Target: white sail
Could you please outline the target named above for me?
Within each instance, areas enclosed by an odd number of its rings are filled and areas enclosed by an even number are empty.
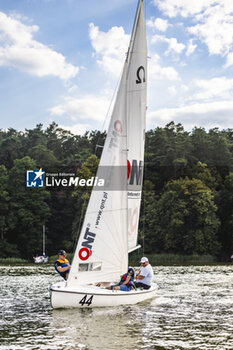
[[[143,167],[144,147],[145,114],[146,106],[146,60],[147,60],[143,1],[139,0],[138,8],[130,46],[127,58],[125,62],[120,85],[118,91],[112,116],[100,162],[97,175],[99,179],[100,168],[105,170],[104,179],[111,184],[103,191],[93,189],[87,209],[83,225],[73,260],[67,283],[68,287],[83,284],[114,280],[127,271],[128,263],[128,251],[135,243],[137,239],[138,221],[139,214],[142,182],[142,174],[136,173],[135,162],[137,167]],[[131,165],[131,172],[127,182],[127,158]],[[119,166],[124,170],[119,174]],[[135,230],[127,230],[133,226]]]
[[[129,63],[127,81],[127,137],[128,159],[128,248],[129,252],[134,250],[137,244],[139,219],[143,177],[144,155],[145,134],[146,112],[147,80],[147,46],[145,25],[143,1],[140,1],[138,7],[129,53]]]
[[[103,281],[111,281],[117,278],[127,270],[128,261],[127,222],[127,176],[126,171],[122,173],[122,177],[114,176],[115,168],[125,166],[127,161],[126,128],[126,78],[127,64],[125,64],[123,73],[116,100],[115,105],[105,143],[99,166],[100,169],[105,171],[105,180],[110,181],[110,190],[101,191],[93,189],[89,202],[86,214],[76,250],[69,275],[68,282],[68,286],[79,284],[92,283]],[[112,190],[117,187],[119,190]],[[104,174],[101,170],[101,176]]]

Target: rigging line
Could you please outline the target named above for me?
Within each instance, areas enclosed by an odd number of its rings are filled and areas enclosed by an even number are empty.
[[[113,103],[114,97],[115,99],[116,92],[118,88],[120,81],[122,73],[121,71],[121,74],[119,76],[114,90],[113,93],[109,106],[109,107],[106,114],[104,122],[102,127],[101,132],[103,132],[103,129],[104,127],[108,116],[112,105]]]
[[[142,227],[143,234],[143,248],[142,246],[143,252],[143,257],[144,255],[145,238],[145,193],[144,191],[143,200],[143,229]]]
[[[79,237],[81,233],[82,223],[83,225],[84,219],[84,208],[86,207],[87,210],[86,204],[87,200],[87,197],[85,197],[84,202],[82,206],[81,215],[80,214],[79,226],[77,231],[75,243],[73,251],[75,253],[78,242]]]

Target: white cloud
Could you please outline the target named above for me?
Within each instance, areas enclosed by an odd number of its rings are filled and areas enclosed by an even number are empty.
[[[98,26],[97,28],[92,22],[89,26],[89,34],[93,48],[94,48],[97,56],[97,61],[100,66],[107,72],[119,77],[122,67],[122,62],[124,62],[129,43],[130,37],[129,35],[125,34],[123,27],[112,27],[108,32],[104,32],[100,31]]]
[[[153,81],[154,80],[164,80],[162,79],[171,80],[180,80],[179,75],[176,70],[172,67],[170,66],[166,67],[162,67],[159,63],[159,56],[155,54],[155,55],[152,56],[150,60],[148,60],[148,79]]]
[[[109,99],[103,96],[86,95],[78,98],[72,97],[68,97],[64,99],[64,102],[53,107],[49,110],[52,115],[59,116],[66,116],[70,119],[74,121],[85,120],[90,120],[103,121],[106,115],[109,105]]]
[[[197,0],[193,1],[185,0],[154,0],[154,3],[162,12],[170,17],[175,17],[179,15],[185,18],[190,17],[195,24],[187,29],[189,33],[193,35],[207,46],[208,50],[211,55],[216,54],[223,56],[226,56],[226,60],[225,69],[233,64],[232,52],[233,48],[233,1],[229,0]],[[190,45],[187,54],[191,51],[191,47]]]
[[[186,56],[190,56],[195,50],[197,47],[197,45],[195,44],[193,44],[193,39],[190,39],[188,43],[187,51],[186,52]]]
[[[169,93],[173,96],[175,96],[177,94],[177,90],[175,86],[169,86],[168,89]]]
[[[91,126],[88,124],[84,124],[78,123],[80,124],[75,124],[71,126],[66,126],[59,124],[59,128],[60,127],[65,130],[69,130],[72,134],[77,135],[82,135],[87,131],[91,129]]]
[[[232,52],[228,54],[226,62],[224,66],[226,68],[227,68],[233,65],[233,52]]]
[[[186,17],[200,13],[207,8],[217,2],[222,2],[226,0],[197,0],[193,1],[187,0],[153,0],[154,4],[163,12],[170,17],[176,17],[177,15],[181,15],[182,17]]]
[[[213,78],[209,80],[195,80],[194,83],[198,89],[198,93],[197,93],[191,98],[194,99],[201,100],[222,99],[226,100],[227,99],[232,99],[233,89],[233,79],[228,79],[225,77],[219,77],[217,78]]]
[[[224,6],[216,5],[213,7],[211,7],[204,12],[204,13],[197,16],[198,24],[189,28],[188,31],[193,34],[206,44],[208,48],[210,54],[215,54],[226,55],[232,49],[233,39],[233,32],[232,28],[233,24],[233,16],[226,13]]]
[[[167,55],[173,52],[179,54],[185,49],[185,45],[181,43],[178,43],[176,38],[166,38],[165,36],[161,35],[154,35],[152,38],[151,42],[154,43],[160,41],[164,42],[168,44],[168,50],[164,53]]]
[[[185,45],[181,43],[178,43],[176,38],[170,38],[165,41],[167,42],[169,47],[168,46],[167,54],[168,54],[174,51],[175,53],[179,54],[185,49]]]
[[[165,32],[167,29],[169,25],[167,20],[161,19],[162,18],[157,18],[155,19],[151,18],[151,19],[147,21],[147,25],[151,28],[156,29],[160,31]]]
[[[169,122],[173,120],[177,123],[179,122],[183,124],[186,129],[191,129],[195,126],[199,126],[209,128],[217,127],[224,128],[232,127],[233,101],[217,101],[219,102],[203,103],[195,103],[175,108],[166,108],[158,110],[152,112],[147,114],[149,127],[153,128],[159,125],[163,126]]]
[[[13,67],[27,73],[40,77],[51,75],[58,77],[65,80],[72,78],[77,75],[79,68],[67,63],[65,58],[62,54],[58,53],[45,45],[33,39],[33,35],[39,30],[39,27],[35,25],[26,25],[21,22],[19,16],[16,18],[8,16],[2,12],[0,12],[0,66],[4,66]]]

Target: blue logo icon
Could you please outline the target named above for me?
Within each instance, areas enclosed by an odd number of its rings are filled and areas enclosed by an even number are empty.
[[[41,169],[39,170],[27,170],[26,186],[28,187],[32,187],[36,188],[43,187],[44,185],[44,174],[45,172]]]

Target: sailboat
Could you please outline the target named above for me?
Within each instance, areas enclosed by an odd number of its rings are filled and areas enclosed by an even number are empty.
[[[119,280],[121,275],[128,271],[128,254],[138,248],[137,241],[143,174],[147,83],[147,48],[143,0],[139,0],[135,19],[130,43],[124,66],[102,154],[97,172],[97,177],[102,178],[104,168],[104,176],[107,184],[103,190],[93,188],[67,281],[58,282],[50,287],[50,300],[53,308],[67,308],[72,307],[83,308],[102,307],[135,304],[154,297],[158,288],[153,284],[149,290],[134,289],[129,292],[114,290],[109,290],[102,287],[102,282],[111,282]]]
[[[42,246],[43,244],[42,250],[43,248],[43,254],[40,256],[33,257],[35,263],[47,263],[48,261],[48,257],[45,253],[45,225],[43,225],[43,234],[42,239],[43,241]]]

